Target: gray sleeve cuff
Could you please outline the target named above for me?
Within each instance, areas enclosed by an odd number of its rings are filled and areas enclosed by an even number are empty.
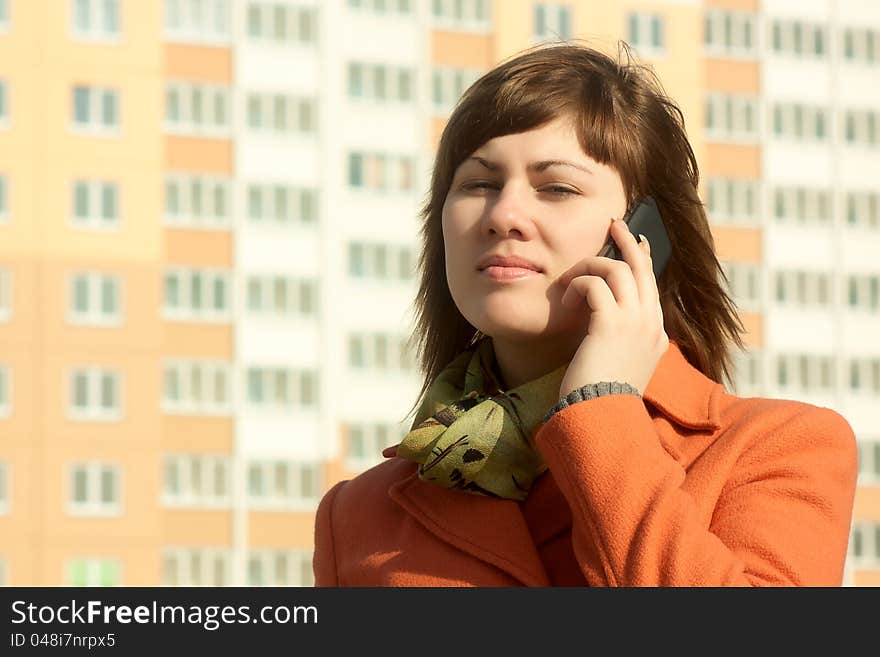
[[[601,396],[613,394],[632,394],[641,397],[640,392],[634,387],[627,383],[619,382],[602,382],[585,385],[570,392],[548,411],[542,422],[546,423],[558,411],[577,402],[586,400]]]

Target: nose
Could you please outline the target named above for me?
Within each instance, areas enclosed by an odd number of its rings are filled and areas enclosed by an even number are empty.
[[[489,202],[485,213],[484,232],[495,233],[505,237],[515,230],[523,237],[530,237],[534,229],[534,209],[531,202],[531,187],[526,183],[506,182],[494,199]]]

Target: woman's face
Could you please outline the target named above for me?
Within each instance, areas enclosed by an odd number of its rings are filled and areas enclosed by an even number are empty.
[[[570,279],[563,275],[581,259],[596,255],[608,237],[612,217],[622,217],[627,206],[621,177],[615,170],[592,159],[582,151],[569,119],[562,117],[531,131],[494,138],[477,149],[456,171],[441,213],[448,285],[458,309],[473,326],[492,338],[525,341],[573,333],[585,334],[587,317],[583,304],[573,309],[564,307],[560,301]],[[522,278],[499,281],[478,268],[485,257],[494,254],[521,256],[542,270]],[[558,164],[532,169],[537,162],[567,161],[576,166]]]

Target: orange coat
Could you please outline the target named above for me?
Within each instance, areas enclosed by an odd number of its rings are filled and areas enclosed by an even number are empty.
[[[525,503],[478,496],[418,480],[415,463],[396,457],[330,489],[321,501],[316,514],[314,568],[316,586],[682,586],[841,585],[857,476],[857,448],[851,425],[834,410],[795,401],[732,396],[689,364],[672,341],[642,396],[610,395],[576,403],[562,410],[538,428],[533,440],[550,469],[537,479]]]

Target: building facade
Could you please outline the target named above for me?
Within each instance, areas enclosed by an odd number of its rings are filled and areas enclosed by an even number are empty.
[[[748,333],[732,390],[740,395],[797,399],[832,408],[848,418],[860,442],[860,476],[845,584],[880,585],[880,263],[880,186],[873,175],[880,151],[880,5],[860,0],[710,0],[575,2],[498,0],[0,0],[0,585],[310,585],[314,511],[327,488],[381,461],[381,449],[401,440],[421,381],[406,342],[412,328],[420,209],[428,190],[435,149],[446,119],[466,87],[499,62],[534,44],[576,38],[614,55],[622,38],[650,65],[684,112],[718,253]]]

